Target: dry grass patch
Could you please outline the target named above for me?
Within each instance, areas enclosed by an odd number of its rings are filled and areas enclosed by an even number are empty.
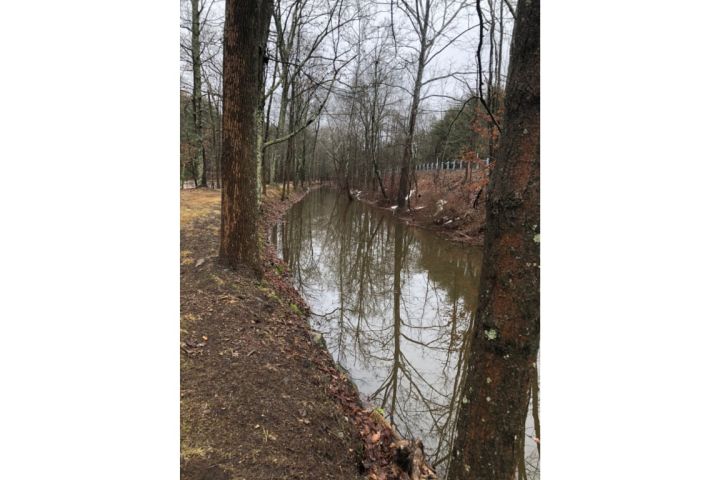
[[[221,198],[219,190],[199,189],[189,189],[187,190],[182,190],[180,196],[180,222],[181,226],[185,226],[190,222],[198,218],[209,215],[212,211],[220,208],[220,200]]]

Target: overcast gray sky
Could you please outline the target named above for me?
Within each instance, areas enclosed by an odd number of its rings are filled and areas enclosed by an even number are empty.
[[[431,83],[425,87],[423,91],[425,96],[431,95],[421,104],[422,122],[438,116],[454,103],[451,97],[460,98],[468,93],[468,85],[475,86],[477,65],[475,54],[479,37],[478,18],[474,3],[468,3],[466,7],[452,23],[450,39],[465,29],[470,29],[439,54],[426,69],[425,79],[444,75],[450,72],[473,72],[458,76],[465,81],[454,78],[450,78]],[[221,50],[222,30],[225,4],[224,0],[205,0],[206,6],[203,17],[208,19],[208,25],[203,34],[203,38],[213,38],[214,42],[204,54],[215,55],[215,64],[221,66],[221,52],[216,54],[215,50]],[[377,26],[390,21],[390,4],[386,2],[365,1],[360,3],[364,11],[371,14],[370,24]],[[417,44],[417,38],[413,36],[408,22],[395,3],[394,14],[395,30],[399,43]],[[507,69],[512,32],[513,19],[504,5],[504,22],[502,68],[503,76]],[[181,88],[191,91],[192,85],[191,68],[188,55],[181,48],[180,75]],[[180,4],[180,23],[187,25],[190,14],[190,1],[182,0]],[[484,71],[486,76],[489,50],[489,33],[486,27],[484,36],[483,57]],[[400,46],[398,54],[398,63],[412,54],[410,48]],[[490,15],[488,1],[482,1],[481,6],[487,21]],[[400,84],[409,89],[412,85],[412,78],[408,73]],[[411,97],[398,88],[397,94],[399,99],[408,103]],[[189,32],[181,27],[181,40],[188,44]],[[434,49],[436,51],[442,48],[447,39],[440,39]],[[352,70],[352,65],[348,65],[343,74],[346,79]],[[445,4],[454,4],[453,0],[437,2],[441,7]],[[499,27],[496,27],[496,38],[499,38]],[[355,30],[355,22],[347,27]],[[210,73],[211,78],[215,81],[220,81]],[[319,5],[326,0],[316,0]],[[332,109],[332,100],[327,107]],[[495,9],[499,9],[499,2]]]

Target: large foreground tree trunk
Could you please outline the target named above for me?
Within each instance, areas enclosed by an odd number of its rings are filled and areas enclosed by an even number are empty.
[[[227,0],[224,39],[223,74],[223,97],[222,194],[220,261],[235,269],[243,262],[261,276],[260,248],[258,234],[259,207],[256,163],[257,133],[256,111],[260,103],[262,78],[267,36],[273,0]]]
[[[517,448],[524,433],[530,386],[533,377],[539,341],[539,285],[540,109],[540,0],[523,0],[518,4],[507,86],[505,127],[486,202],[487,220],[479,303],[472,334],[466,377],[458,418],[458,435],[454,444],[449,479],[478,478],[492,480],[513,480],[518,461]]]

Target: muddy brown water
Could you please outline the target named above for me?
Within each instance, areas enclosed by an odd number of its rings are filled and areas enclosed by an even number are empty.
[[[435,464],[443,476],[457,425],[455,419],[462,377],[466,339],[476,306],[482,256],[481,247],[455,244],[430,232],[407,226],[390,213],[347,198],[330,189],[321,189],[312,192],[292,208],[271,233],[271,241],[292,272],[295,285],[312,310],[311,327],[322,334],[335,361],[348,372],[366,403],[382,409],[404,437],[422,439],[429,462]],[[539,478],[539,456],[535,442],[532,411],[529,407],[526,429],[525,455],[528,478]]]

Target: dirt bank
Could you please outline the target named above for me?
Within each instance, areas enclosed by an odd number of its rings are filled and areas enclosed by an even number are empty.
[[[484,182],[483,177],[476,170],[470,179],[466,180],[464,171],[460,170],[416,172],[417,185],[410,199],[411,210],[399,212],[395,209],[395,214],[407,224],[431,230],[452,241],[465,244],[478,245],[482,243],[485,221],[483,196],[479,202],[476,209],[473,205],[477,193]],[[384,198],[381,192],[360,192],[359,200],[391,211],[396,203],[396,193],[389,189],[388,198]],[[389,179],[385,179],[385,184],[390,185]]]
[[[262,282],[253,281],[248,272],[232,272],[217,263],[220,193],[208,190],[181,191],[181,477],[188,480],[213,479],[306,479],[401,478],[403,474],[394,462],[393,433],[378,415],[363,409],[352,383],[336,368],[330,355],[310,329],[307,319],[307,307],[291,285],[285,266],[266,244],[264,251],[265,275]],[[278,190],[270,188],[263,202],[263,228],[274,223],[295,202],[299,201],[305,193],[295,192],[288,201],[280,202]]]

